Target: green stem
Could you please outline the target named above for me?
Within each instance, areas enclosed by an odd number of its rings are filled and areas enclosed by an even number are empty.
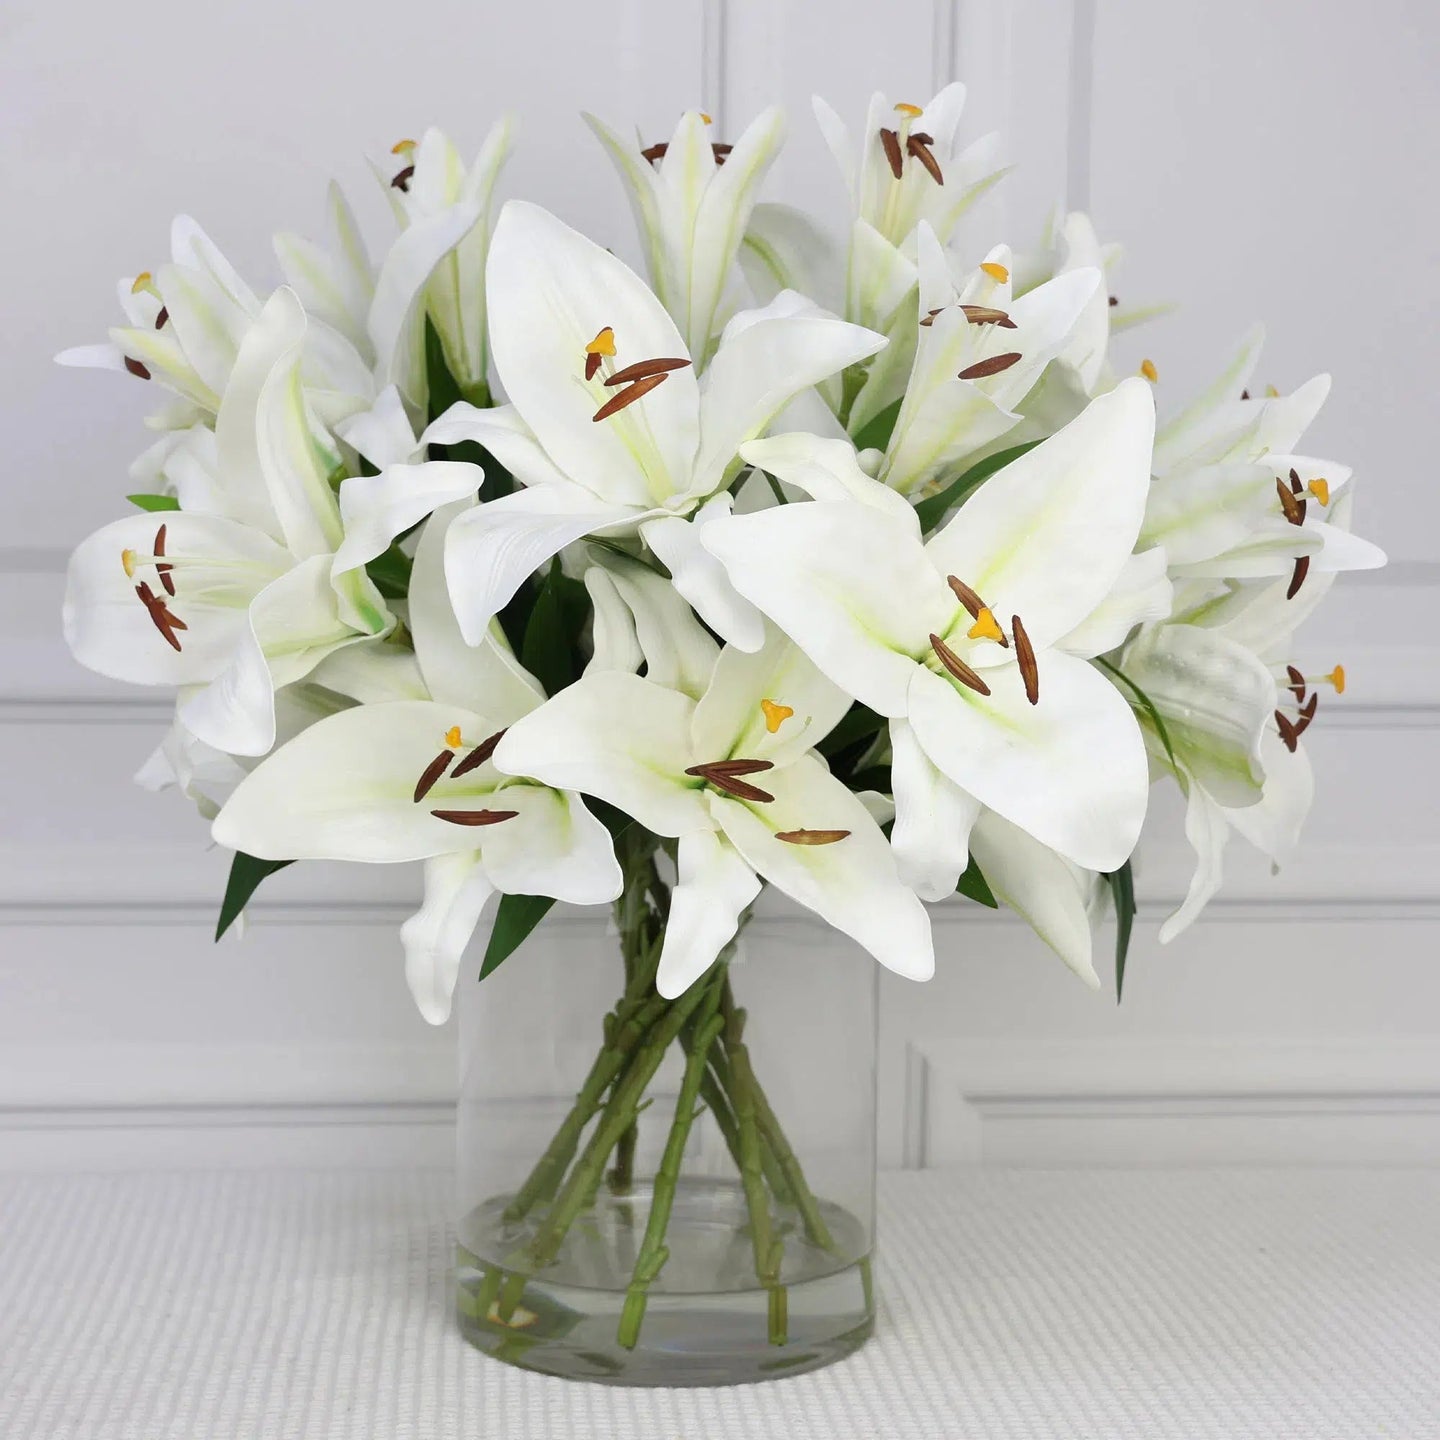
[[[739,1138],[741,1178],[749,1211],[756,1276],[769,1293],[768,1338],[772,1345],[783,1345],[787,1340],[786,1306],[779,1280],[784,1244],[773,1233],[768,1196],[761,1160],[761,1145],[756,1113],[754,1076],[747,1048],[743,1042],[745,1011],[732,1006],[726,1020],[724,1043],[732,1079],[732,1088]]]
[[[664,1239],[680,1177],[680,1167],[694,1121],[700,1113],[696,1107],[705,1076],[708,1052],[724,1028],[725,1020],[718,1013],[720,971],[707,987],[706,997],[696,1013],[693,1040],[689,1046],[685,1070],[661,1163],[653,1184],[651,1208],[623,1308],[617,1338],[622,1348],[633,1349],[638,1341],[648,1299],[648,1287],[659,1274],[670,1255]]]

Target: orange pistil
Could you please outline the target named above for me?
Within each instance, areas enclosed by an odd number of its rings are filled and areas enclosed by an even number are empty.
[[[775,701],[764,697],[760,702],[768,733],[773,734],[777,733],[783,723],[795,714],[793,707]]]
[[[996,282],[1003,284],[1009,282],[1010,274],[1008,268],[997,262],[987,261],[980,264],[979,269]]]

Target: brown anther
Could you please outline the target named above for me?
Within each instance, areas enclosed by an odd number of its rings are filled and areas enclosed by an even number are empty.
[[[933,633],[928,636],[934,653],[948,672],[967,687],[984,696],[992,694],[989,685],[951,649],[941,637]]]
[[[1108,305],[1111,309],[1117,307],[1119,303],[1118,298],[1113,294],[1108,296]]]
[[[776,839],[787,843],[806,846],[822,846],[836,843],[847,837],[853,832],[842,830],[803,829],[775,833]]]
[[[709,783],[724,793],[738,799],[758,803],[767,803],[775,800],[773,794],[728,775],[717,774],[709,777]]]
[[[123,360],[125,369],[131,374],[143,380],[150,380],[151,372],[143,363],[126,355]]]
[[[929,146],[933,141],[932,137],[922,134],[912,134],[908,137],[906,148],[908,153],[919,161],[937,185],[944,186],[943,174],[940,166]]]
[[[1297,703],[1303,703],[1306,695],[1306,686],[1304,676],[1295,665],[1291,664],[1286,666],[1288,678],[1291,682],[1290,687],[1291,693],[1295,696]]]
[[[158,330],[162,329],[169,319],[168,311],[168,307],[162,305],[154,321],[154,328]]]
[[[716,143],[711,146],[715,164],[722,167],[733,150],[733,145],[726,143]]]
[[[617,371],[606,378],[603,383],[607,388],[645,379],[653,375],[659,375],[690,366],[692,362],[687,358],[659,358],[636,362]]]
[[[948,575],[947,583],[957,599],[973,619],[978,619],[980,612],[984,607],[984,602],[976,592],[954,575]]]
[[[1012,329],[1017,328],[1016,324],[1005,311],[993,307],[962,305],[961,308],[970,324],[994,324],[1001,328]]]
[[[742,780],[740,776],[759,773],[773,768],[773,762],[748,759],[734,759],[707,763],[687,768],[685,774],[701,779],[723,792],[736,798],[761,803],[773,801],[773,795]]]
[[[456,765],[451,778],[458,778],[472,771],[490,759],[506,731],[502,729],[480,742]]]
[[[468,827],[477,827],[493,825],[515,818],[518,812],[514,811],[480,809],[482,810],[431,810],[432,816],[452,824]]]
[[[903,158],[897,132],[887,128],[880,128],[879,136],[890,170],[897,181],[903,176]]]
[[[1289,471],[1288,477],[1290,481],[1292,492],[1299,496],[1303,491],[1303,486],[1296,469],[1292,467]]]
[[[602,405],[592,417],[592,421],[597,422],[605,420],[638,400],[662,383],[668,378],[668,372],[662,372],[634,382],[626,389],[617,393]]]
[[[1021,352],[1007,352],[972,364],[959,372],[958,379],[970,380],[988,377],[1002,372],[1010,368],[1022,359]]]
[[[1030,640],[1018,615],[1012,615],[1012,631],[1017,663],[1020,669],[1027,699],[1032,706],[1038,704],[1039,694],[1039,680],[1038,667]]]
[[[155,568],[159,579],[167,594],[172,597],[176,594],[175,582],[170,578],[170,573],[174,568],[172,564],[156,563]],[[155,557],[164,557],[168,526],[161,523],[152,546]]]
[[[1314,719],[1318,705],[1318,692],[1311,695],[1309,701],[1300,709],[1294,731],[1297,737],[1304,733]]]
[[[413,798],[415,803],[421,802],[438,781],[445,773],[454,757],[454,751],[446,749],[435,756],[420,776],[415,788]]]
[[[396,188],[403,192],[408,192],[410,181],[416,169],[413,164],[402,168],[392,179],[390,188]]]
[[[668,149],[668,143],[660,142],[641,150],[641,157],[653,165],[653,164],[664,157]]]
[[[135,592],[145,606],[150,617],[156,628],[171,647],[179,653],[182,648],[176,632],[188,629],[187,625],[169,611],[164,599],[156,595],[147,583],[143,582],[135,587]]]
[[[938,307],[931,310],[923,317],[919,320],[918,324],[922,327],[928,328],[932,326],[937,316],[942,313],[945,307]]]
[[[1298,742],[1298,733],[1295,727],[1282,712],[1277,710],[1274,715],[1280,737],[1290,753],[1295,753]]]
[[[1248,388],[1242,390],[1240,397],[1242,401],[1247,401],[1251,399],[1251,396]]]
[[[1281,507],[1287,521],[1293,525],[1302,525],[1305,514],[1304,502],[1298,499],[1281,478],[1277,476],[1276,485]]]
[[[585,378],[588,382],[593,379],[599,370],[602,362],[602,356],[598,353],[591,352],[586,354],[585,361]]]
[[[1286,600],[1293,599],[1300,589],[1304,582],[1310,565],[1310,557],[1307,555],[1298,557],[1295,561],[1291,580],[1286,593]]]

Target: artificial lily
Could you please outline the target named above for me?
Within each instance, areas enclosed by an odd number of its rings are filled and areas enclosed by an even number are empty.
[[[1023,421],[1019,405],[1039,380],[1049,362],[1062,352],[1102,284],[1098,270],[1082,269],[1060,275],[1017,299],[1012,299],[1008,247],[997,247],[959,286],[954,282],[947,257],[929,226],[922,226],[917,238],[920,275],[918,345],[908,379],[900,378],[904,397],[877,478],[905,494],[921,493],[932,483],[961,471]],[[852,430],[893,400],[877,364],[851,415]]]
[[[1329,376],[1319,375],[1289,395],[1250,396],[1247,388],[1259,356],[1264,331],[1257,327],[1246,336],[1233,362],[1200,397],[1156,430],[1155,471],[1141,542],[1165,547],[1174,577],[1241,579],[1288,575],[1297,591],[1308,575],[1383,566],[1385,554],[1344,527],[1318,518],[1335,508],[1351,477],[1350,467],[1294,453],[1296,445],[1328,395]]]
[[[453,215],[474,215],[470,225],[433,268],[424,287],[424,310],[436,327],[449,371],[466,399],[483,406],[490,402],[489,357],[484,276],[490,236],[494,188],[513,144],[514,119],[506,115],[492,127],[468,171],[453,143],[439,129],[429,128],[418,143],[406,140],[393,147],[401,166],[387,186],[396,210],[409,230],[448,225]],[[424,376],[423,349],[411,359],[413,376]],[[407,342],[423,346],[423,326],[416,326]]]
[[[933,949],[926,910],[898,877],[891,848],[863,801],[830,773],[813,749],[847,711],[850,701],[791,642],[771,629],[758,652],[716,648],[703,631],[659,625],[668,638],[689,636],[684,659],[653,641],[658,626],[644,618],[644,601],[635,615],[644,658],[666,679],[710,671],[698,699],[679,688],[616,670],[593,670],[507,730],[493,757],[498,768],[597,796],[619,807],[656,834],[678,840],[677,874],[656,983],[662,996],[677,997],[708,969],[767,880],[869,950],[882,964],[913,979],[928,979],[933,970]]]
[[[218,843],[269,859],[321,858],[383,863],[425,861],[425,894],[422,908],[402,927],[407,979],[423,1016],[436,1025],[446,1020],[461,958],[488,898],[496,892],[548,895],[575,904],[600,904],[617,896],[623,883],[609,834],[576,795],[498,771],[491,757],[506,727],[540,703],[544,694],[495,632],[474,648],[464,644],[449,608],[442,571],[444,532],[457,510],[452,507],[431,517],[416,551],[409,614],[424,699],[375,700],[320,721],[272,754],[236,789],[213,825]]]
[[[79,660],[103,674],[143,684],[181,686],[178,720],[200,741],[232,755],[264,755],[276,740],[275,690],[306,676],[325,656],[342,647],[388,632],[394,620],[362,569],[335,571],[333,555],[343,538],[340,512],[328,478],[339,457],[308,407],[299,376],[307,319],[294,293],[282,288],[269,299],[241,341],[213,432],[197,425],[164,461],[176,489],[179,510],[134,515],[105,527],[81,544],[70,561],[64,610],[65,637]]]
[[[1072,635],[1110,595],[1130,567],[1148,482],[1154,408],[1146,383],[1135,379],[1098,399],[1068,427],[984,481],[950,522],[923,543],[915,513],[901,495],[869,479],[838,450],[790,435],[746,446],[747,459],[818,498],[716,523],[703,536],[738,590],[798,643],[833,681],[890,721],[897,820],[893,838],[905,877],[925,899],[951,892],[967,860],[967,832],[984,805],[1085,870],[1114,871],[1131,852],[1146,809],[1145,745],[1127,703],[1103,675],[1069,650]]]
[[[438,442],[478,441],[527,488],[469,511],[450,530],[445,570],[463,631],[475,641],[531,572],[570,543],[593,534],[642,540],[670,567],[676,587],[721,635],[749,649],[763,639],[758,613],[734,595],[688,518],[707,521],[729,511],[727,487],[740,471],[739,447],[763,430],[791,397],[882,346],[884,338],[835,318],[791,293],[731,319],[704,377],[697,381],[689,353],[669,314],[639,277],[613,256],[538,207],[511,201],[496,226],[487,274],[491,331],[497,369],[511,404],[487,411],[457,403],[429,432]]]
[[[710,118],[697,110],[684,113],[669,141],[648,147],[628,141],[591,114],[584,117],[605,148],[623,180],[644,242],[648,271],[654,291],[679,328],[687,352],[701,368],[707,362],[722,302],[760,185],[780,149],[785,134],[781,109],[772,106],[757,117],[734,144],[714,143],[709,136]]]

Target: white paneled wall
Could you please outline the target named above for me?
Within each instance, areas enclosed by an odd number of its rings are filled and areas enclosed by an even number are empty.
[[[1299,658],[1349,668],[1352,693],[1322,709],[1314,747],[1322,784],[1304,862],[1277,878],[1235,847],[1227,890],[1201,926],[1164,950],[1154,926],[1184,888],[1188,859],[1173,804],[1141,853],[1141,912],[1124,1007],[1084,990],[1016,923],[963,906],[939,922],[940,973],[930,987],[884,985],[883,1149],[890,1162],[1407,1161],[1440,1156],[1440,832],[1437,822],[1436,484],[1430,469],[1437,299],[1436,128],[1425,121],[1440,78],[1440,9],[1428,3],[1279,0],[1157,5],[1139,0],[747,0],[521,6],[416,0],[400,13],[362,3],[139,4],[17,7],[0,25],[5,193],[19,198],[0,234],[8,322],[0,373],[7,459],[0,569],[0,1164],[444,1158],[454,1077],[453,1033],[428,1029],[408,1005],[393,930],[417,892],[415,874],[301,866],[272,880],[244,942],[209,943],[224,866],[185,804],[128,785],[166,715],[163,701],[85,675],[65,655],[57,621],[64,550],[117,511],[147,394],[110,376],[56,371],[48,356],[109,323],[113,277],[154,263],[172,212],[194,212],[249,275],[271,275],[269,232],[318,222],[324,178],[337,173],[383,223],[362,159],[434,121],[472,147],[499,110],[516,110],[524,128],[508,191],[533,196],[629,255],[636,253],[620,191],[575,112],[588,107],[657,135],[697,100],[732,134],[774,98],[788,107],[792,138],[771,192],[840,218],[842,193],[808,112],[812,92],[858,119],[871,88],[919,102],[956,75],[970,82],[974,135],[999,127],[1017,171],[975,217],[972,241],[1028,240],[1054,203],[1084,204],[1130,255],[1114,284],[1127,301],[1177,299],[1182,307],[1128,347],[1157,361],[1161,407],[1200,382],[1253,317],[1271,324],[1264,373],[1286,387],[1325,367],[1337,384],[1314,445],[1359,467],[1363,523],[1401,562],[1384,575],[1344,583]],[[598,924],[569,917],[537,944],[602,945]],[[782,941],[792,918],[763,920]]]

